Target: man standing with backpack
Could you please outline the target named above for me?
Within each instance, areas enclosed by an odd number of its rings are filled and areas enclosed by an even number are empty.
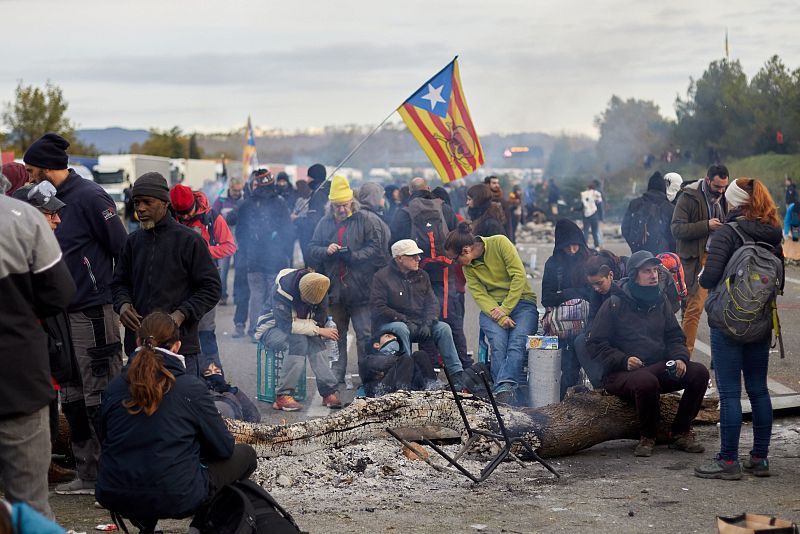
[[[232,257],[236,250],[236,245],[232,234],[224,217],[219,213],[210,208],[206,195],[202,192],[193,192],[191,188],[178,183],[170,192],[170,199],[177,216],[178,222],[199,233],[207,244],[212,257],[219,270],[219,260]],[[201,364],[202,371],[207,369],[212,362],[222,371],[223,367],[220,358],[215,330],[216,306],[203,316],[198,325],[201,349],[204,360]],[[226,280],[222,282],[222,288],[228,284]]]
[[[698,284],[698,277],[705,263],[709,241],[715,231],[722,227],[728,211],[724,195],[729,179],[728,169],[722,165],[711,165],[705,178],[685,187],[676,204],[672,220],[671,229],[676,242],[676,249],[684,269],[688,293],[682,324],[690,357],[693,351],[699,323],[708,291]]]
[[[647,190],[641,197],[631,201],[622,222],[622,234],[629,246],[632,253],[645,249],[655,255],[665,252],[675,252],[675,241],[670,228],[674,207],[669,201],[666,194],[666,183],[660,172],[656,172],[649,178]]]

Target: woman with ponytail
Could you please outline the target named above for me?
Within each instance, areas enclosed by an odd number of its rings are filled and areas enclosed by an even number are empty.
[[[463,265],[467,286],[481,311],[479,318],[480,326],[488,338],[492,356],[493,391],[499,401],[509,403],[514,399],[517,386],[525,381],[523,368],[527,360],[527,336],[536,333],[538,322],[536,296],[529,285],[525,269],[515,247],[505,235],[497,235],[486,237],[472,235],[469,224],[461,222],[455,230],[449,233],[444,245],[447,255],[457,263]]]
[[[95,497],[104,507],[143,526],[142,532],[151,532],[158,519],[188,517],[197,513],[211,496],[224,485],[247,478],[256,468],[256,454],[249,445],[237,445],[218,412],[203,380],[186,373],[184,358],[178,352],[181,346],[179,328],[168,313],[154,312],[144,318],[137,333],[137,349],[120,375],[112,381],[104,393],[100,415],[99,430],[102,447]]]
[[[471,223],[473,235],[482,236],[486,237],[496,235],[506,235],[506,223],[505,216],[502,209],[498,203],[494,202],[492,191],[488,185],[484,184],[478,184],[469,188],[467,192],[467,213]]]
[[[761,341],[744,343],[727,335],[723,329],[715,326],[716,317],[709,316],[711,350],[715,376],[720,398],[720,452],[709,464],[697,467],[694,472],[698,477],[731,480],[741,479],[742,468],[756,476],[769,476],[769,464],[767,459],[773,419],[771,402],[767,386],[768,365],[771,336],[769,331]],[[703,288],[714,289],[722,279],[728,262],[744,241],[731,223],[736,222],[739,231],[783,260],[781,223],[776,206],[766,187],[760,181],[748,178],[739,178],[731,182],[725,193],[729,211],[726,223],[713,234],[709,247],[707,260],[698,282]],[[742,375],[752,408],[753,430],[753,446],[748,457],[740,464],[738,457],[739,441],[742,421],[741,402],[741,385]]]

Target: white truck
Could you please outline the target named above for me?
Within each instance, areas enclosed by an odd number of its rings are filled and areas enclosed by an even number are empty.
[[[196,191],[201,190],[207,185],[215,183],[221,173],[221,164],[215,160],[178,158],[170,160],[173,171],[173,184],[180,183],[189,187]]]
[[[133,154],[122,154],[118,155],[99,155],[98,162],[92,170],[95,182],[102,186],[115,202],[120,215],[124,217],[124,190],[128,187],[140,176],[148,172],[157,172],[161,174],[168,180],[170,179],[170,158],[156,156]]]

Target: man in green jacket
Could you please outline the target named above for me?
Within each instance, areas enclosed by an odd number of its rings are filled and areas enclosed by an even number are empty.
[[[711,165],[705,178],[685,187],[676,204],[671,225],[671,231],[676,241],[677,251],[684,269],[688,294],[683,315],[682,327],[690,357],[693,351],[699,323],[708,291],[700,287],[698,280],[699,275],[705,262],[709,242],[714,232],[723,225],[727,212],[727,205],[724,198],[724,193],[728,184],[729,174],[727,168],[722,165]]]

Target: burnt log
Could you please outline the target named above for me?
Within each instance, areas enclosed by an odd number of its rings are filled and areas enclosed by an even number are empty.
[[[259,456],[266,458],[287,455],[300,455],[332,447],[341,447],[357,441],[387,437],[386,428],[399,429],[446,428],[463,435],[466,431],[450,392],[406,392],[402,391],[372,399],[357,399],[349,406],[327,417],[285,425],[268,425],[226,420],[228,427],[238,442],[252,444]],[[611,439],[639,439],[639,425],[633,405],[599,391],[571,391],[563,402],[535,409],[501,406],[504,423],[511,437],[521,437],[543,457],[566,456]],[[495,432],[499,430],[489,402],[469,396],[462,403],[471,426]],[[665,440],[679,403],[678,395],[662,395],[660,403],[661,419],[658,438]],[[698,421],[711,423],[718,421],[717,400],[705,400]]]

